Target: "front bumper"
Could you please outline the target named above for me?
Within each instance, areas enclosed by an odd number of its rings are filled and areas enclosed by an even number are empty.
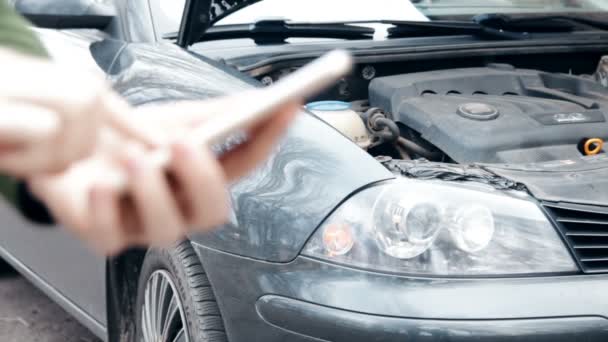
[[[231,342],[259,340],[266,341],[451,341],[599,341],[608,341],[608,275],[593,275],[490,279],[441,279],[398,276],[367,272],[325,263],[301,256],[288,264],[267,263],[223,253],[196,246],[214,288]]]
[[[271,325],[299,335],[330,341],[368,342],[373,341],[410,341],[423,342],[442,341],[459,342],[472,341],[483,342],[510,341],[515,340],[520,342],[587,341],[606,341],[608,330],[608,320],[600,317],[579,317],[495,320],[441,320],[394,317],[371,315],[331,308],[283,297],[268,295],[260,298],[257,303],[257,309],[260,316]]]

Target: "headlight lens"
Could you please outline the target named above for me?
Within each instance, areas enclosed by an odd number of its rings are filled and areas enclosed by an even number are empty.
[[[312,237],[303,251],[304,255],[361,268],[411,274],[452,276],[575,272],[577,267],[557,233],[535,202],[523,193],[506,193],[479,185],[400,179],[400,180],[366,189],[350,199],[334,212]]]

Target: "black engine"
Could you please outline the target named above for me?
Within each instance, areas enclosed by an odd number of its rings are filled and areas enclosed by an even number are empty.
[[[370,85],[370,104],[383,110],[405,129],[411,129],[455,161],[461,163],[481,162],[486,163],[529,163],[580,158],[581,154],[579,145],[586,138],[608,138],[608,90],[592,79],[562,74],[554,74],[531,70],[519,70],[507,65],[493,65],[485,68],[453,69],[376,78]]]

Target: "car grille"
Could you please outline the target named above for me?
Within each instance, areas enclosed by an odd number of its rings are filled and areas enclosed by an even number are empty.
[[[608,273],[608,207],[603,207],[564,203],[551,203],[545,202],[543,205],[555,222],[578,262],[584,273]]]

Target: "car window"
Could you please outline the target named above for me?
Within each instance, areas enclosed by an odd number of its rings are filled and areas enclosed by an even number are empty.
[[[165,34],[170,33],[177,32],[179,29],[181,19],[185,5],[186,0],[149,0],[150,8],[156,35],[160,40]]]

